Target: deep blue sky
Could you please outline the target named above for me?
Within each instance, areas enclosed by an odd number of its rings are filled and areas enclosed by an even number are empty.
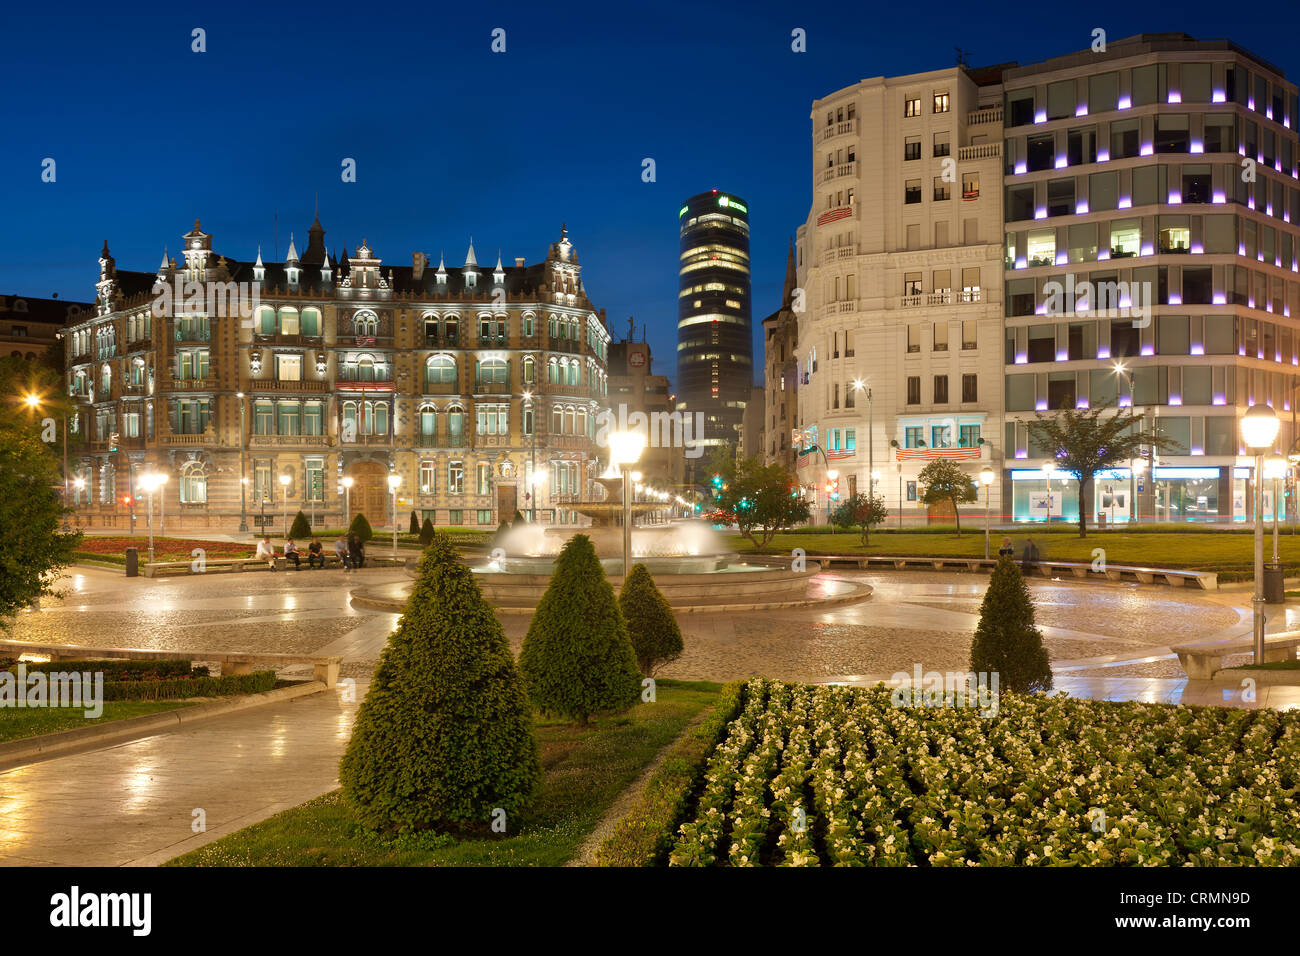
[[[751,213],[755,323],[778,306],[787,240],[807,214],[810,197],[809,106],[813,99],[867,76],[901,74],[952,65],[959,44],[972,65],[1031,61],[1084,48],[1098,25],[1114,40],[1134,33],[1184,31],[1200,38],[1229,37],[1298,77],[1299,6],[1189,2],[1147,10],[1128,3],[980,5],[729,3],[495,3],[484,13],[470,5],[315,3],[148,6],[139,12],[90,3],[7,5],[0,15],[8,87],[0,113],[5,142],[0,157],[0,292],[90,300],[105,237],[121,268],[152,270],[199,216],[224,254],[251,259],[259,241],[270,258],[277,212],[281,256],[291,229],[303,249],[317,191],[328,249],[355,249],[363,235],[387,263],[409,265],[415,249],[460,265],[472,232],[480,261],[521,256],[536,262],[567,220],[591,297],[621,337],[629,314],[648,324],[657,372],[674,374],[678,207],[685,197],[716,186],[747,198]],[[340,182],[342,158],[358,160],[358,182]],[[207,53],[191,53],[192,28],[207,29]],[[490,53],[491,30],[507,30],[507,53]],[[806,29],[809,53],[791,52],[791,30]],[[57,183],[41,183],[41,161],[57,161]],[[641,182],[641,161],[656,160],[657,182]]]

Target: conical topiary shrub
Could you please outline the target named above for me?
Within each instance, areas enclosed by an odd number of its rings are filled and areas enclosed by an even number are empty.
[[[646,566],[638,562],[626,580],[619,597],[619,605],[625,620],[641,673],[652,677],[658,667],[677,659],[682,654],[684,646],[681,632],[672,609],[659,590]]]
[[[363,513],[358,513],[353,519],[348,530],[348,534],[356,534],[363,544],[369,541],[373,536],[373,532],[369,522]]]
[[[520,527],[526,523],[524,517],[520,511],[516,509],[511,520],[511,528]]]
[[[308,538],[312,535],[312,529],[307,517],[300,509],[295,516],[289,530],[289,537],[297,539]]]
[[[426,517],[420,530],[419,537],[420,544],[426,549],[432,541],[435,533],[433,524],[430,519]]]
[[[1051,690],[1052,674],[1041,634],[1035,626],[1033,605],[1022,575],[1010,556],[1002,556],[996,565],[980,609],[980,616],[971,649],[971,669],[977,673],[998,673],[999,689],[1025,693]]]
[[[637,700],[640,680],[635,655],[621,611],[588,536],[577,534],[564,547],[557,560],[555,572],[531,622],[522,647],[519,664],[533,702],[541,711],[586,723],[592,714],[628,708]]]
[[[415,511],[413,509],[410,514],[409,527],[409,533],[417,535],[420,533],[421,527],[419,520]]]
[[[508,819],[531,801],[540,780],[540,764],[527,695],[502,627],[483,599],[470,569],[460,562],[447,536],[438,534],[425,552],[408,604],[380,659],[340,766],[340,783],[364,824],[372,828],[400,832],[436,827],[490,825],[494,809],[504,809]]]

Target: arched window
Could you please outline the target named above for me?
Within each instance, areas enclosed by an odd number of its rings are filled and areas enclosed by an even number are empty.
[[[486,359],[479,364],[478,382],[485,384],[503,384],[509,381],[507,360],[501,359]]]
[[[353,334],[357,336],[377,336],[378,324],[378,318],[374,312],[367,310],[360,310],[353,316]]]
[[[426,382],[430,384],[444,384],[455,383],[457,379],[455,359],[447,355],[436,355],[430,357],[426,364]]]
[[[423,333],[425,338],[425,345],[436,345],[438,342],[439,324],[439,318],[437,313],[429,312],[425,312],[422,316]]]
[[[207,502],[207,481],[202,462],[191,461],[182,466],[180,478],[179,490],[180,500],[182,504],[202,504]]]
[[[452,446],[458,446],[463,443],[464,423],[464,411],[461,405],[452,405],[447,412],[447,427],[449,442]]]
[[[454,347],[458,344],[459,321],[457,316],[453,315],[448,315],[445,320],[445,340],[447,345]]]
[[[586,435],[588,430],[587,423],[587,412],[585,408],[578,408],[576,415],[576,428],[574,433],[580,435]]]
[[[566,434],[577,434],[575,427],[575,411],[573,407],[567,407],[565,413]]]
[[[525,384],[533,384],[535,381],[535,359],[531,356],[525,356],[523,360],[523,380]]]
[[[281,334],[288,335],[296,335],[300,333],[299,313],[297,309],[292,307],[281,307],[279,310],[279,330]]]
[[[535,334],[536,322],[536,317],[534,313],[530,312],[526,312],[522,317],[523,329],[523,336],[531,337]]]
[[[275,310],[269,306],[260,306],[257,311],[255,327],[258,333],[268,335],[274,334],[275,330]]]
[[[552,433],[558,435],[563,433],[564,415],[562,408],[554,405],[552,413]]]
[[[111,368],[108,364],[104,364],[101,368],[100,380],[101,400],[106,398],[111,394],[112,378],[112,372]]]
[[[354,442],[359,433],[358,412],[357,403],[353,401],[343,402],[343,418],[342,441],[347,442]]]
[[[321,314],[319,309],[312,307],[303,308],[301,315],[301,334],[311,336],[317,336],[321,335]]]
[[[436,436],[437,413],[434,406],[426,403],[420,407],[418,414],[419,431],[422,444],[432,444]]]
[[[373,356],[368,354],[363,354],[357,357],[356,366],[356,380],[366,382],[375,381],[375,360]]]
[[[575,360],[570,362],[568,372],[569,372],[567,384],[573,386],[578,386],[580,383],[580,368],[578,362]]]
[[[380,436],[386,436],[389,434],[388,421],[388,405],[384,402],[374,403],[374,429],[373,434]]]
[[[555,358],[548,359],[547,378],[548,383],[557,385],[560,381],[560,373],[558,364]]]

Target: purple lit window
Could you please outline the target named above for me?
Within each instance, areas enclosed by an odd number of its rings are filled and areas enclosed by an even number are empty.
[[[1099,148],[1097,152],[1097,162],[1105,162],[1109,161],[1109,153],[1107,148]]]
[[[1123,209],[1131,208],[1132,204],[1131,197],[1125,196],[1121,196],[1118,202],[1118,208]]]
[[[1128,96],[1120,96],[1118,102],[1118,109],[1123,110],[1129,109],[1131,106],[1131,98]]]
[[[1181,396],[1174,394],[1170,394],[1169,399],[1169,405],[1174,406],[1182,406],[1182,401]]]
[[[1202,343],[1192,343],[1190,347],[1190,355],[1197,356],[1204,355],[1204,347]]]
[[[1179,91],[1169,90],[1167,101],[1170,104],[1176,104],[1181,103],[1181,96]]]
[[[1193,139],[1190,144],[1190,152],[1194,154],[1200,153],[1204,153],[1204,145],[1201,140]]]
[[[1079,200],[1076,204],[1076,214],[1085,214],[1089,212],[1087,200]]]
[[[1139,152],[1140,156],[1146,156],[1153,155],[1154,150],[1153,148],[1153,144],[1149,143],[1141,144]]]
[[[1212,202],[1215,204],[1222,204],[1226,203],[1226,194],[1221,191],[1214,191]]]
[[[1075,116],[1079,117],[1088,115],[1088,104],[1082,104],[1077,106]]]
[[[1226,91],[1219,89],[1214,89],[1212,93],[1212,103],[1222,103],[1226,102]]]
[[[1036,398],[1035,411],[1044,411],[1048,410],[1047,401],[1045,398]]]

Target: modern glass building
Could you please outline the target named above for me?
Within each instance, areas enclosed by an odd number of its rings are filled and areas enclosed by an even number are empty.
[[[1295,400],[1300,382],[1300,202],[1297,87],[1275,66],[1224,40],[1198,41],[1181,34],[1155,34],[1113,42],[1104,53],[1085,51],[1002,72],[1005,248],[1005,488],[1016,520],[1071,519],[1082,505],[1092,518],[1126,521],[1135,505],[1141,520],[1243,520],[1251,507],[1247,481],[1253,469],[1241,445],[1239,418],[1253,403],[1269,403],[1283,420],[1277,447],[1285,454],[1297,439]],[[1097,480],[1092,501],[1079,502],[1077,482],[1048,479],[1040,467],[1048,452],[1030,441],[1026,425],[1038,411],[1113,404],[1136,409],[1177,445]]]
[[[704,413],[704,445],[737,443],[746,404],[750,399],[753,375],[751,324],[748,204],[742,199],[715,189],[689,198],[680,209],[680,276],[677,349],[677,409],[692,413]]]

